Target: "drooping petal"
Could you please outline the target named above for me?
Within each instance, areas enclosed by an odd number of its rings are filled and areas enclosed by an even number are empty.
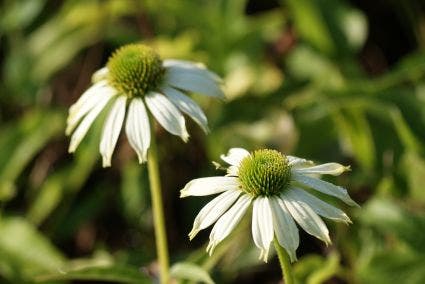
[[[295,188],[291,188],[286,191],[286,196],[290,196],[295,200],[306,203],[308,205],[319,215],[326,218],[346,223],[351,223],[350,218],[341,210],[329,204],[307,192],[303,190]]]
[[[217,74],[216,74],[208,70],[203,64],[199,63],[195,63],[188,61],[172,59],[167,59],[163,61],[163,66],[168,70],[167,72],[179,73],[183,72],[196,74],[200,76],[204,76],[221,84],[222,80]]]
[[[190,98],[179,91],[173,88],[169,87],[164,87],[160,89],[170,100],[173,103],[183,112],[190,116],[207,134],[209,132],[208,127],[208,123],[207,118],[201,108]]]
[[[189,137],[185,124],[185,120],[183,116],[180,112],[164,95],[154,92],[149,92],[145,97],[145,101],[149,109],[153,115],[162,127],[172,134],[179,136],[186,142]]]
[[[103,67],[95,72],[92,76],[92,78],[91,78],[93,83],[100,82],[98,81],[105,80],[107,78],[109,71],[108,67]]]
[[[216,81],[210,78],[196,74],[193,74],[193,72],[181,72],[165,72],[165,83],[176,88],[186,91],[191,92],[202,94],[213,97],[224,98],[224,94],[219,85]]]
[[[109,113],[104,125],[99,148],[103,159],[103,167],[109,167],[111,164],[111,158],[121,130],[123,123],[125,115],[126,101],[126,96],[119,96],[116,100]]]
[[[223,193],[216,197],[211,201],[203,207],[196,217],[194,221],[193,227],[189,235],[191,241],[201,229],[202,230],[208,227],[216,221],[224,212],[228,210],[230,206],[234,203],[241,193],[240,190],[231,189]]]
[[[347,204],[351,206],[360,206],[356,202],[352,200],[348,194],[346,189],[342,187],[333,184],[319,179],[310,177],[305,175],[296,173],[292,173],[292,179],[302,185],[313,189],[325,194],[333,196],[340,199]]]
[[[128,140],[130,144],[137,154],[139,162],[140,164],[147,160],[147,152],[150,145],[151,137],[149,120],[147,112],[142,99],[140,98],[133,98],[129,106],[127,118],[126,123],[126,133]]]
[[[347,171],[351,170],[349,166],[344,166],[340,164],[336,163],[327,163],[319,165],[310,167],[306,167],[298,169],[294,169],[294,171],[299,173],[306,174],[327,174],[337,176],[341,174],[346,171]]]
[[[170,71],[176,71],[176,73],[183,72],[192,72],[209,78],[218,82],[221,82],[222,80],[217,74],[207,69],[207,67],[203,63],[184,60],[176,59],[167,59],[163,60],[163,67],[167,68],[167,72]]]
[[[294,169],[299,168],[310,167],[314,165],[314,164],[312,161],[297,157],[288,155],[285,157],[287,157],[289,161],[289,165]]]
[[[103,88],[105,87],[113,89],[109,85],[108,87],[108,82],[105,80],[98,82],[89,87],[70,108],[69,111],[70,114],[79,110],[76,110],[81,107],[88,99],[90,99],[93,94],[93,93],[97,93],[99,88]]]
[[[252,232],[253,238],[255,244],[261,251],[260,255],[260,259],[267,262],[270,245],[273,240],[274,235],[273,228],[273,219],[269,201],[267,197],[257,197],[253,202],[252,228]]]
[[[242,218],[251,202],[251,197],[244,193],[229,210],[225,214],[221,216],[215,224],[210,234],[209,240],[210,239],[209,243],[207,247],[207,252],[211,255],[214,249],[223,239],[227,237],[236,226]]]
[[[109,101],[113,96],[115,94],[109,93],[108,94],[104,94],[104,97],[98,102],[96,106],[89,111],[89,112],[83,119],[74,132],[71,137],[70,143],[68,151],[69,153],[73,153],[76,149],[86,134],[93,122],[104,108]]]
[[[200,178],[192,180],[188,183],[186,185],[180,192],[180,196],[181,198],[189,196],[203,196],[215,194],[225,191],[233,189],[239,189],[240,185],[236,177],[217,176],[213,177]]]
[[[277,239],[279,243],[287,252],[292,262],[297,260],[296,254],[296,250],[299,245],[299,234],[298,229],[292,217],[284,203],[280,198],[270,198],[270,203],[272,210],[273,215],[274,231]]]
[[[227,163],[234,166],[239,166],[240,162],[246,157],[250,155],[250,153],[246,150],[242,148],[231,148],[226,155],[221,155],[220,158]]]
[[[83,117],[90,111],[99,103],[100,103],[105,96],[108,97],[112,94],[116,94],[116,90],[106,85],[105,80],[96,84],[91,87],[81,96],[77,102],[70,107],[69,112],[67,119],[66,135],[70,135],[75,128]]]
[[[292,216],[301,227],[308,233],[323,241],[327,244],[331,243],[328,230],[325,224],[321,218],[316,214],[310,206],[305,203],[296,200],[289,196],[284,193],[281,196],[287,208]]]

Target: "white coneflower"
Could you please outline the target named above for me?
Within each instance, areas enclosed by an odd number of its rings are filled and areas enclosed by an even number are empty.
[[[220,157],[229,165],[226,176],[221,176],[201,178],[190,181],[181,191],[181,197],[192,196],[202,196],[221,193],[206,205],[195,218],[193,228],[189,235],[190,239],[194,238],[199,231],[206,228],[215,223],[210,234],[210,239],[207,251],[211,254],[218,243],[228,236],[244,215],[251,204],[253,208],[252,221],[252,234],[255,245],[261,250],[260,259],[267,261],[269,248],[275,236],[280,245],[286,250],[292,262],[296,260],[296,250],[299,244],[299,233],[294,220],[308,233],[318,238],[326,243],[330,243],[329,233],[325,224],[319,216],[347,223],[351,222],[348,216],[341,210],[323,201],[305,190],[309,188],[340,199],[349,205],[357,205],[349,196],[345,189],[311,176],[318,174],[340,175],[349,168],[336,163],[330,163],[315,165],[310,161],[292,156],[286,156],[274,150],[258,150],[251,153],[241,148],[234,148],[229,150],[228,154]]]
[[[188,115],[206,132],[208,131],[207,118],[199,106],[185,94],[190,93],[198,93],[213,97],[223,98],[224,94],[220,88],[220,78],[215,74],[207,70],[203,65],[186,61],[169,59],[162,61],[158,55],[150,48],[141,44],[132,44],[119,48],[109,59],[107,65],[96,72],[93,76],[93,84],[69,110],[66,133],[68,135],[72,134],[68,152],[74,152],[96,118],[111,100],[112,106],[104,124],[100,145],[100,152],[103,158],[103,167],[111,166],[111,158],[125,118],[125,130],[129,143],[136,152],[140,163],[146,161],[151,138],[149,117],[145,105],[146,104],[151,113],[163,128],[187,141],[189,135],[186,130],[185,119],[182,112]]]

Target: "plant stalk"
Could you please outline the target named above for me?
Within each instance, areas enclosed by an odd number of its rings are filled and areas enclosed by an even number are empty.
[[[295,283],[293,275],[289,256],[286,252],[284,248],[281,246],[276,238],[274,238],[274,244],[278,257],[282,273],[284,283],[287,284],[293,284]]]
[[[153,124],[151,127],[151,142],[148,154],[148,170],[150,185],[153,215],[156,243],[156,247],[160,270],[160,283],[165,284],[169,284],[169,260],[167,239],[166,230],[164,219],[164,209],[162,195],[158,161],[158,154]]]

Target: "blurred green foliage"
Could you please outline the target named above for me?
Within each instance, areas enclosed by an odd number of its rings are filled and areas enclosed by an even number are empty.
[[[204,251],[207,232],[191,244],[186,237],[196,212],[206,200],[178,200],[178,192],[189,179],[216,173],[210,163],[231,147],[240,146],[250,149],[269,147],[322,162],[335,161],[352,165],[352,172],[337,179],[363,207],[359,209],[344,208],[353,218],[353,226],[330,224],[333,242],[329,248],[303,234],[295,271],[298,283],[425,283],[425,65],[425,8],[422,2],[413,0],[402,1],[288,0],[277,1],[241,0],[227,1],[83,0],[4,0],[0,7],[0,283],[66,283],[74,280],[131,283],[150,283],[157,273],[147,179],[145,166],[139,166],[125,138],[121,139],[111,169],[100,169],[98,149],[100,118],[74,156],[67,154],[68,139],[64,135],[64,126],[68,108],[89,85],[91,74],[105,63],[110,53],[122,44],[142,41],[154,46],[164,58],[180,58],[203,62],[224,78],[227,102],[219,103],[194,96],[209,116],[211,134],[205,137],[195,125],[189,124],[191,139],[186,145],[157,128],[160,145],[167,221],[173,264],[173,276],[183,282],[248,283],[278,281],[280,273],[275,257],[268,266],[259,262],[252,241],[247,237],[249,225],[246,220],[209,258]]]

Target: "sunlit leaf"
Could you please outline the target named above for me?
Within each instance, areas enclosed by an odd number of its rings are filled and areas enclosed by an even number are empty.
[[[395,202],[385,199],[374,199],[366,203],[368,204],[361,209],[361,221],[365,224],[377,228],[380,232],[393,235],[417,252],[425,253],[425,248],[423,245],[425,242],[425,235],[422,233],[425,229],[425,214],[416,214],[409,212]]]
[[[37,283],[47,283],[53,281],[65,280],[68,281],[96,281],[107,282],[130,283],[136,283],[140,284],[147,283],[152,283],[152,280],[142,273],[137,267],[123,266],[100,266],[96,267],[88,267],[65,271],[67,270],[62,270],[60,273],[43,275],[37,277]]]
[[[351,110],[344,111],[344,114],[337,114],[335,117],[335,122],[342,135],[341,136],[343,143],[349,143],[344,146],[349,148],[346,150],[352,151],[355,156],[364,168],[370,170],[375,166],[375,148],[373,138],[369,124],[364,114],[358,109],[353,109]]]
[[[317,284],[324,283],[331,278],[337,275],[341,272],[340,262],[340,258],[337,252],[333,252],[325,258],[321,256],[316,255],[312,255],[301,258],[294,266],[294,273],[296,277],[301,283],[312,284]]]
[[[421,201],[425,201],[424,187],[425,181],[425,160],[417,153],[409,152],[404,155],[401,166],[403,170],[407,177],[409,188],[410,195],[413,200]]]
[[[195,281],[209,284],[213,284],[214,282],[209,275],[208,272],[201,267],[195,264],[191,263],[184,262],[180,262],[173,265],[170,270],[170,274],[175,278]]]
[[[65,258],[50,242],[45,236],[24,219],[16,217],[0,217],[0,267],[6,268],[7,267],[11,268],[9,272],[13,274],[8,277],[16,277],[15,272],[23,278],[43,272],[56,271],[62,267],[65,262]]]
[[[62,132],[64,120],[64,114],[42,110],[36,110],[29,113],[19,122],[16,136],[18,139],[12,139],[9,141],[12,145],[4,145],[9,148],[9,149],[0,165],[0,186],[13,187],[16,180],[28,164],[40,150],[43,147],[48,143],[51,138]]]
[[[367,284],[383,284],[392,283],[415,284],[422,284],[425,280],[425,254],[417,254],[412,252],[408,252],[396,250],[396,251],[383,252],[376,255],[366,264],[360,267],[359,274],[362,283]]]

